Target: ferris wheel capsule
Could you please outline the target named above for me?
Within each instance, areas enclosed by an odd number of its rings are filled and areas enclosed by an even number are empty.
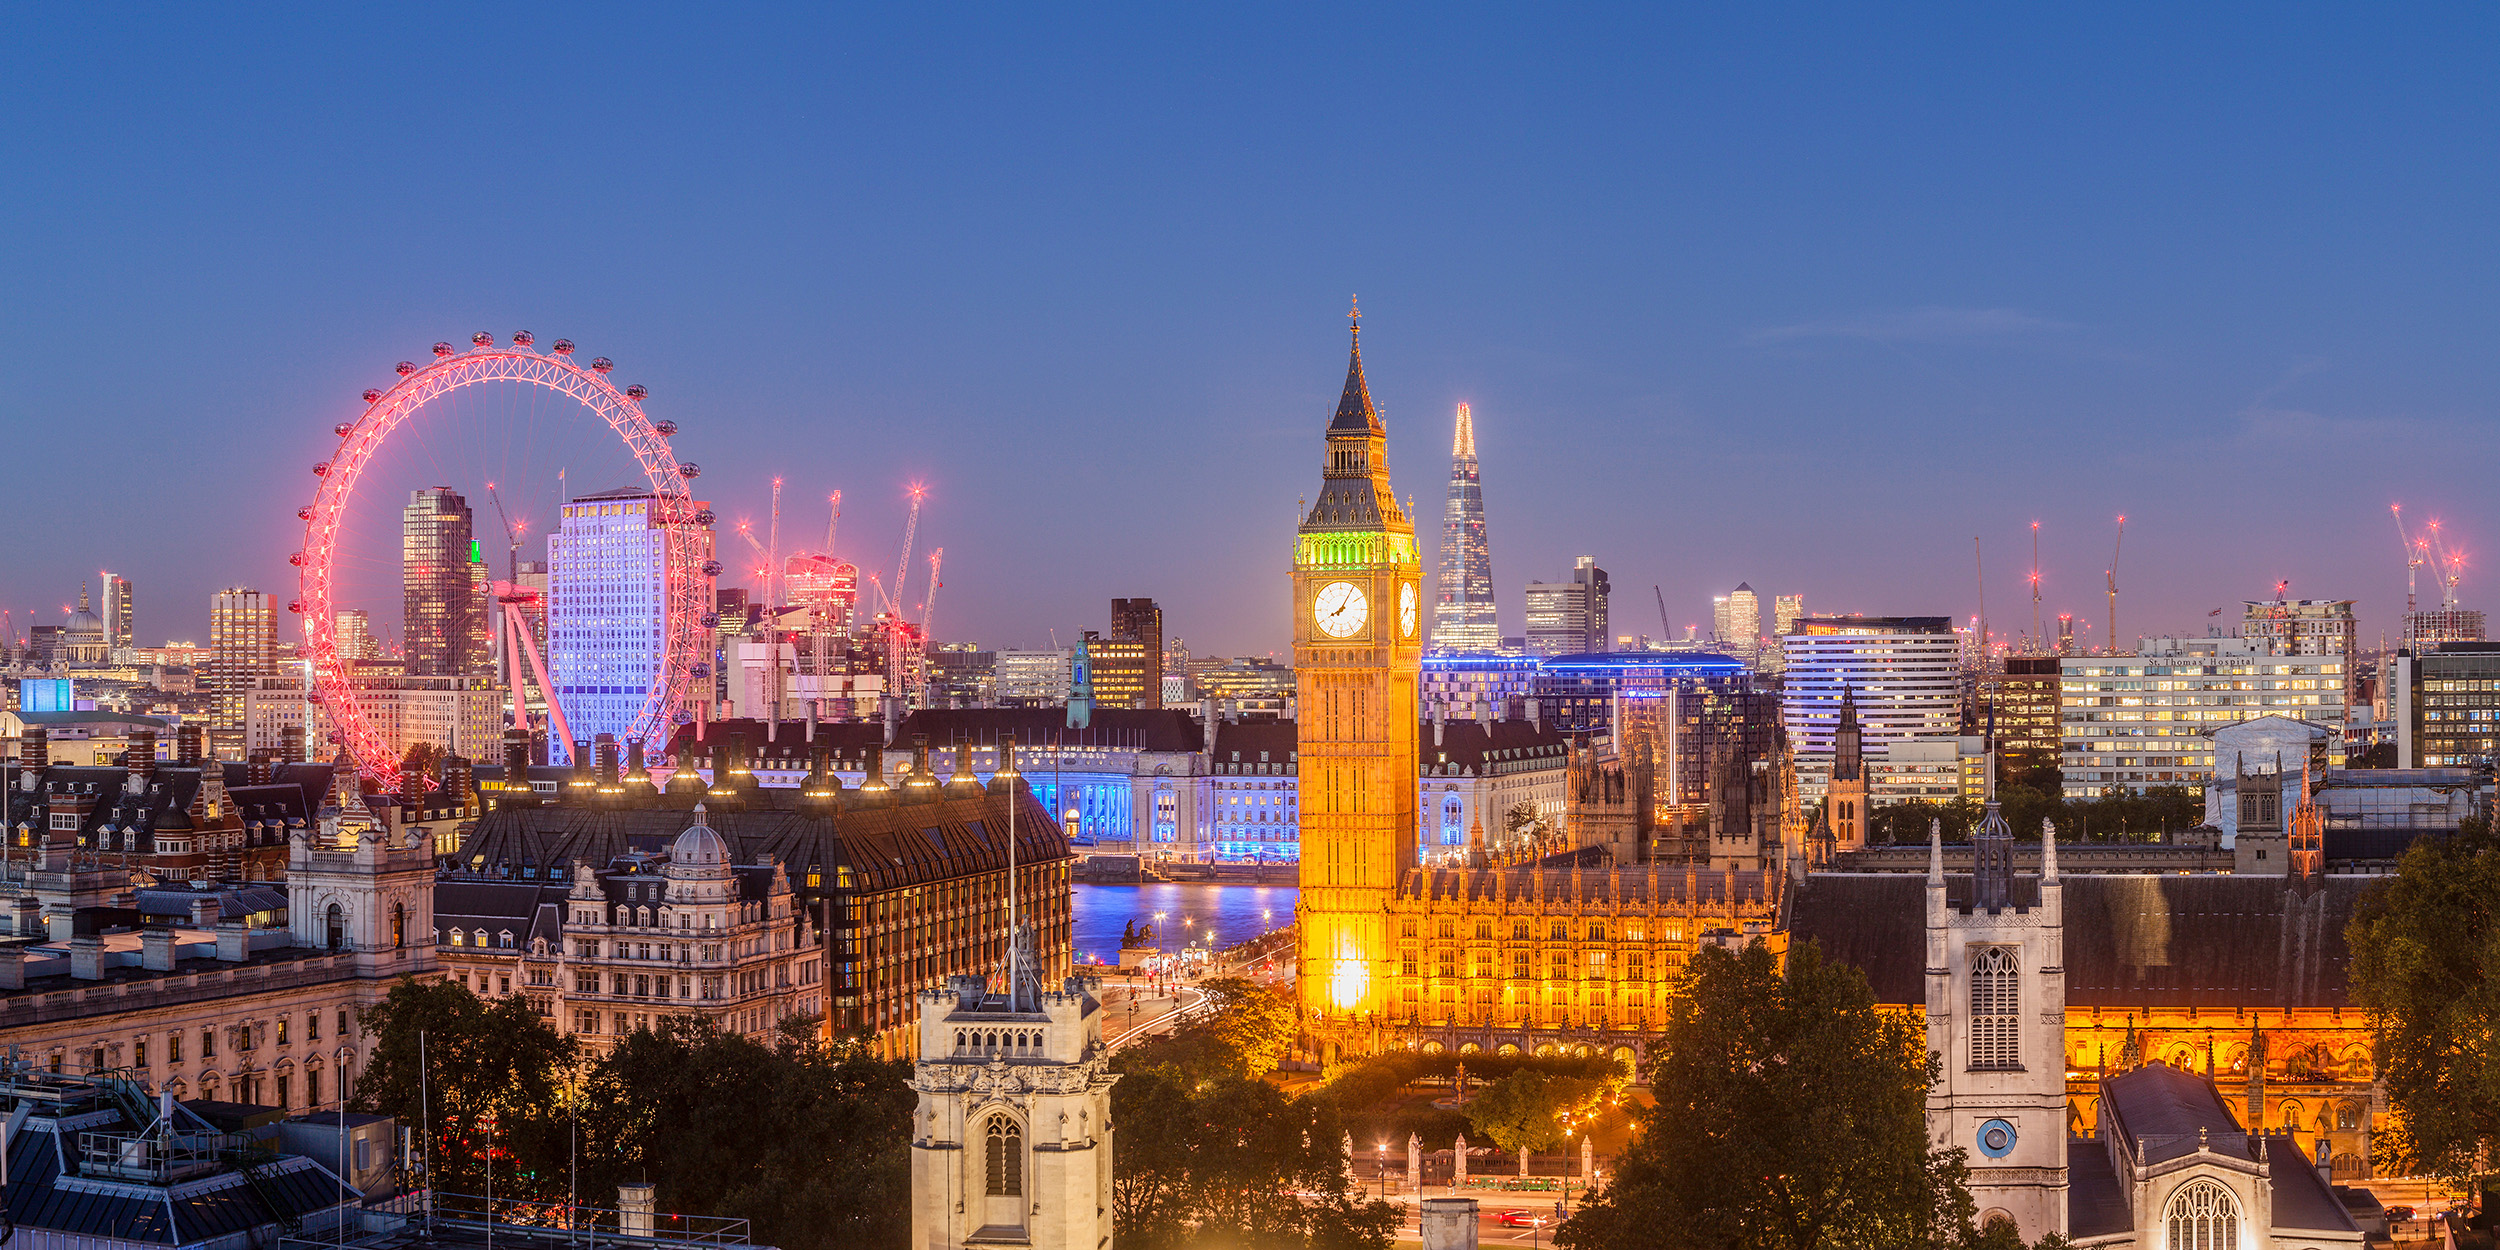
[[[307,557],[305,552],[298,551],[289,555],[289,562],[291,566],[300,567],[306,563]]]
[[[317,463],[313,468],[314,474],[318,477],[326,477],[331,470],[331,463],[326,461]]]
[[[701,470],[699,464],[688,462],[679,465],[678,470],[683,477],[690,479],[699,477]]]
[[[570,340],[560,338],[552,344],[552,350],[559,355],[569,355],[575,350],[575,346]]]
[[[708,527],[714,524],[717,519],[716,515],[711,509],[703,509],[694,514],[694,520],[697,525]]]
[[[700,566],[706,577],[718,577],[723,570],[722,564],[716,560],[707,560]]]
[[[710,665],[698,663],[690,667],[690,676],[699,679],[710,677]]]
[[[475,347],[484,348],[493,346],[495,338],[489,333],[482,330],[473,334],[471,341]]]
[[[677,434],[679,428],[676,423],[670,420],[662,420],[654,423],[653,429],[662,437],[672,437]]]
[[[456,350],[452,344],[447,342],[438,342],[432,347],[433,354],[439,357],[450,357]]]
[[[590,367],[596,372],[603,374],[610,372],[614,366],[611,359],[603,357],[598,357],[593,360]]]
[[[310,505],[306,505],[298,509],[296,514],[299,520],[310,521],[314,514],[314,508]]]
[[[515,346],[524,347],[530,347],[534,345],[534,335],[526,330],[514,332],[511,341]]]
[[[625,393],[631,398],[639,401],[648,397],[647,388],[640,384],[632,384],[627,388]]]
[[[411,361],[401,361],[394,367],[397,373],[404,376],[414,373],[418,367]]]
[[[305,603],[301,600],[292,600],[288,605],[288,609],[291,613],[298,614],[302,614],[305,610]]]
[[[341,422],[334,425],[333,430],[334,435],[343,438],[348,436],[354,428],[353,422]]]
[[[365,401],[369,404],[378,400],[384,392],[377,388],[367,388],[362,394]]]

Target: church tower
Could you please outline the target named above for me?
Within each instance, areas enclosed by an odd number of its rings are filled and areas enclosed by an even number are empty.
[[[1851,689],[1844,684],[1838,725],[1834,737],[1834,757],[1825,799],[1825,815],[1835,852],[1862,850],[1866,844],[1869,791],[1862,750],[1862,732]]]
[[[2057,872],[2054,827],[2045,821],[2036,902],[2026,906],[2013,867],[2012,832],[1992,796],[1976,838],[1970,896],[1958,905],[1949,900],[1939,829],[1932,828],[1926,896],[1928,1048],[1941,1058],[1941,1073],[1929,1089],[1926,1118],[1930,1139],[1942,1147],[1962,1146],[1970,1152],[1970,1186],[1983,1228],[1991,1220],[2011,1220],[2026,1244],[2068,1229],[2062,892]]]
[[[1413,525],[1392,494],[1385,454],[1385,430],[1369,394],[1360,356],[1358,311],[1346,382],[1327,434],[1322,490],[1298,529],[1292,565],[1301,831],[1299,892],[1300,996],[1307,1018],[1347,1022],[1381,1018],[1390,1009],[1388,904],[1405,872],[1417,865],[1417,791],[1421,618],[1420,563]]]

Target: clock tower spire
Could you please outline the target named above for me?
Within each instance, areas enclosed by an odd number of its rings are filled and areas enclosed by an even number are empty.
[[[1384,1017],[1390,1009],[1388,903],[1417,858],[1416,800],[1420,661],[1420,563],[1412,522],[1393,495],[1385,454],[1385,428],[1369,393],[1360,352],[1358,305],[1345,385],[1327,432],[1321,491],[1298,528],[1293,561],[1301,843],[1299,904],[1301,1004],[1323,1034]]]

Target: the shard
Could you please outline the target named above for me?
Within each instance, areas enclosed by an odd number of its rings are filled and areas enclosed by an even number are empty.
[[[1437,608],[1431,633],[1432,649],[1444,653],[1491,653],[1501,645],[1492,586],[1489,549],[1470,405],[1458,404],[1439,571]]]

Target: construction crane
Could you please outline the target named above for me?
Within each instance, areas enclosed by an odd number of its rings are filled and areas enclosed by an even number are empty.
[[[776,475],[772,480],[770,526],[768,533],[766,575],[764,595],[768,607],[778,607],[784,602],[781,587],[782,569],[779,557],[779,530],[783,479]]]
[[[2461,578],[2464,555],[2462,550],[2446,543],[2442,534],[2441,522],[2434,518],[2427,525],[2427,549],[2441,592],[2440,610],[2444,612],[2456,611],[2458,602],[2457,591]]]
[[[1664,603],[1662,591],[1657,584],[1653,584],[1653,592],[1656,599],[1662,627],[1662,641],[1671,642],[1675,639],[1667,609]]]
[[[2041,615],[2040,576],[2038,553],[2038,538],[2040,523],[2036,520],[2031,523],[2032,555],[2029,577],[2034,611],[2033,629],[2031,635],[2033,646],[2044,654],[2046,650]]]
[[[771,552],[751,533],[751,522],[741,520],[737,526],[737,533],[754,552],[762,564],[758,571],[766,579],[764,585],[757,589],[770,607],[770,596],[768,592],[772,557]]]
[[[899,616],[904,603],[905,588],[921,505],[926,493],[925,485],[913,482],[909,488],[910,504],[898,567],[897,579],[887,603],[888,610]]]
[[[939,578],[944,548],[940,547],[932,550],[929,557],[929,577],[930,585],[923,604],[922,627],[924,649],[936,646],[936,637],[934,633],[934,605],[937,591],[943,586]]]
[[[500,502],[496,483],[489,481],[486,485],[490,498],[506,536],[508,545],[507,579],[517,582],[517,556],[521,546],[519,532],[510,521]]]
[[[2409,617],[2418,610],[2418,572],[2425,560],[2422,551],[2422,546],[2406,531],[2401,513],[2401,503],[2391,504],[2391,513],[2399,532],[2400,543],[2405,554],[2408,589],[2406,611]]]
[[[2116,612],[2118,593],[2115,572],[2123,545],[2123,535],[2126,518],[2124,514],[2117,516],[2117,538],[2113,550],[2112,564],[2107,572],[2108,618],[2107,653],[2116,654],[2117,637]]]

